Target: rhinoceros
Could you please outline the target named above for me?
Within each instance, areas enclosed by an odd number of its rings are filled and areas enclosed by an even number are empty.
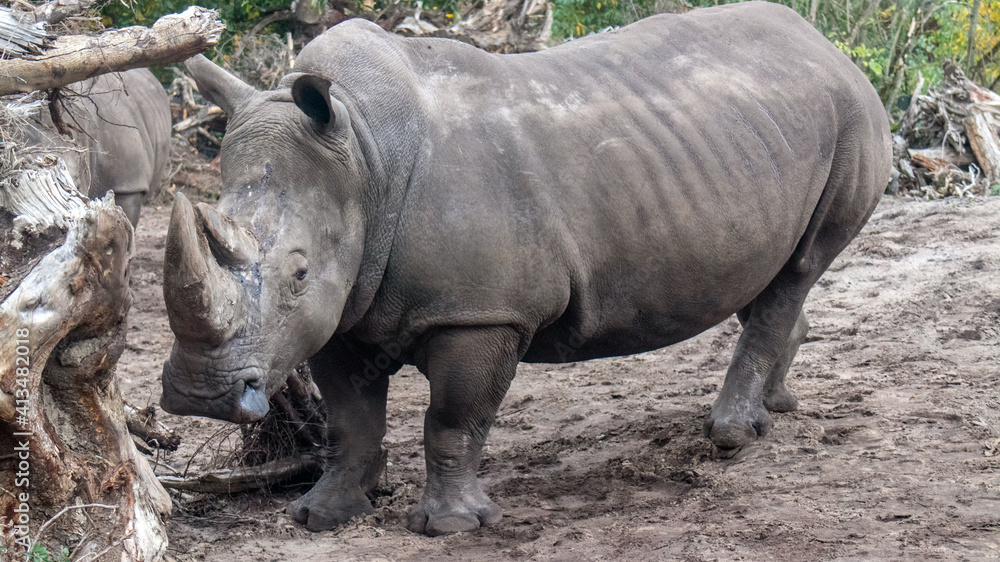
[[[427,478],[422,498],[407,517],[410,530],[431,535],[470,530],[499,521],[502,512],[476,481],[481,449],[519,362],[565,362],[647,352],[687,339],[736,314],[744,327],[719,395],[705,422],[705,433],[723,453],[748,445],[772,427],[771,411],[791,411],[797,403],[785,386],[785,373],[808,328],[802,308],[809,289],[864,225],[888,183],[891,154],[888,120],[875,90],[852,62],[791,9],[768,3],[748,3],[658,16],[531,54],[495,55],[449,39],[398,37],[358,18],[332,28],[306,46],[277,90],[259,92],[202,57],[187,62],[202,92],[231,115],[222,148],[222,195],[216,207],[175,199],[166,243],[164,294],[175,343],[163,370],[162,407],[169,412],[246,422],[260,418],[294,366],[307,358],[328,410],[329,448],[325,472],[312,490],[291,504],[292,517],[314,531],[330,528],[373,509],[363,489],[385,434],[388,378],[404,364],[413,364],[430,382],[430,402],[423,425]]]
[[[28,145],[58,153],[63,159],[79,190],[92,198],[104,196],[108,191],[114,191],[116,203],[124,210],[134,228],[139,219],[142,201],[146,193],[163,179],[169,159],[171,124],[169,101],[163,87],[148,69],[135,69],[123,72],[103,75],[67,86],[62,96],[65,103],[60,105],[66,134],[60,134],[49,111],[42,111],[27,130],[26,141]]]

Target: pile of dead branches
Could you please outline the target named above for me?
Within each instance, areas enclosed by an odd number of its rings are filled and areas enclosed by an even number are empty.
[[[219,455],[208,465],[215,468],[193,475],[159,476],[158,480],[165,488],[189,492],[214,493],[234,493],[315,479],[321,474],[326,440],[326,414],[318,388],[314,384],[307,364],[304,363],[290,373],[283,389],[269,399],[270,407],[268,414],[260,421],[239,426],[240,439],[224,454]]]
[[[544,49],[551,38],[554,8],[553,3],[545,0],[486,0],[480,7],[465,14],[446,14],[422,11],[420,1],[412,13],[407,14],[397,23],[391,17],[385,21],[375,17],[375,22],[399,34],[410,36],[429,36],[450,38],[469,43],[489,52],[506,53],[533,52]]]
[[[945,63],[942,85],[922,95],[918,87],[902,120],[898,134],[894,137],[894,161],[899,191],[928,199],[936,199],[948,196],[968,197],[995,194],[1000,190],[1000,95],[976,85],[953,63]]]
[[[449,30],[450,35],[457,39],[466,38],[475,45],[487,51],[507,53],[516,52],[530,52],[544,49],[551,38],[554,18],[554,6],[552,2],[543,0],[496,0],[486,2],[482,10],[469,15]]]

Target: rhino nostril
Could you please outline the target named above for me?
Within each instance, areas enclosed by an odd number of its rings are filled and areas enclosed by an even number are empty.
[[[257,378],[253,379],[245,379],[243,393],[240,402],[240,406],[242,410],[240,423],[245,423],[258,420],[266,415],[269,409],[268,399],[264,391],[264,380]]]

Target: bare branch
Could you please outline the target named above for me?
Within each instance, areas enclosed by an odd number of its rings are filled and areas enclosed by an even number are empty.
[[[142,409],[138,409],[128,404],[123,404],[126,417],[127,428],[132,435],[138,438],[147,446],[172,451],[177,451],[181,440],[173,431],[161,422],[155,419],[155,409],[151,407]]]
[[[296,457],[288,457],[268,462],[258,466],[216,470],[194,477],[157,476],[157,480],[166,488],[207,493],[231,493],[257,489],[296,478],[307,472],[315,472],[321,469],[320,459],[313,455],[306,454]]]
[[[225,117],[224,111],[216,105],[209,104],[196,114],[175,124],[172,130],[176,133],[183,133],[191,128],[203,126],[205,124]]]
[[[69,17],[83,14],[93,4],[95,0],[53,0],[37,7],[34,11],[35,21],[46,21],[51,25],[58,23]]]
[[[238,60],[248,42],[252,42],[258,33],[267,26],[278,21],[283,21],[291,18],[292,14],[290,10],[282,10],[270,14],[261,20],[246,34],[240,38],[240,43],[237,49],[232,55],[231,60]]]

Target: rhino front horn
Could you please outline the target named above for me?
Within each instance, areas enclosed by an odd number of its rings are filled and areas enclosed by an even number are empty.
[[[211,250],[204,223],[196,215],[195,210],[184,194],[178,193],[175,198],[166,243],[164,265],[164,297],[171,329],[179,339],[194,342],[203,342],[217,347],[229,339],[242,327],[242,288],[233,274],[220,267]],[[242,241],[237,244],[243,249],[247,243]]]

